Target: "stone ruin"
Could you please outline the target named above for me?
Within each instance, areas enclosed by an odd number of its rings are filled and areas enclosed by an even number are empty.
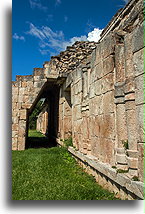
[[[143,167],[144,145],[143,109],[144,101],[144,73],[143,54],[144,50],[143,35],[144,28],[143,27],[144,16],[143,11],[143,0],[132,0],[121,10],[114,16],[102,33],[99,42],[77,42],[73,45],[57,56],[52,57],[50,61],[44,63],[43,68],[34,68],[33,75],[22,76],[16,75],[16,81],[12,82],[12,150],[24,150],[27,146],[29,116],[40,99],[44,97],[47,101],[47,107],[38,118],[37,129],[40,130],[40,124],[43,134],[47,130],[49,140],[56,144],[62,144],[63,140],[73,137],[73,147],[68,149],[78,160],[83,165],[87,171],[95,176],[98,183],[111,191],[116,192],[121,199],[143,199]],[[140,181],[132,180],[136,176]],[[40,122],[40,117],[44,119]],[[120,169],[123,173],[118,173]]]

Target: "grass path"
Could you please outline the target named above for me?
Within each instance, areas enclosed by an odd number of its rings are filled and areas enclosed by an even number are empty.
[[[102,189],[95,181],[93,177],[85,173],[80,166],[79,167],[74,158],[67,152],[66,148],[54,147],[52,148],[30,149],[23,151],[13,151],[12,154],[12,199],[15,200],[115,200],[114,194],[110,193],[106,190]]]

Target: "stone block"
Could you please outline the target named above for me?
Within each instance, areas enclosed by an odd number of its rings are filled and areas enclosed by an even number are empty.
[[[111,92],[108,92],[104,94],[103,93],[102,103],[103,101],[102,107],[103,105],[103,113],[106,114],[113,113],[115,111],[115,107],[116,107],[114,104],[114,91],[109,91]]]
[[[93,97],[91,100],[90,98],[89,107],[89,114],[92,115],[97,115],[101,114],[103,105],[102,100],[102,96],[97,96]]]
[[[139,25],[134,29],[132,41],[132,45],[133,53],[138,51],[144,47],[144,41],[143,37],[144,33],[144,28],[143,23],[140,25]]]
[[[135,84],[134,77],[128,77],[127,79],[126,77],[124,88],[124,92],[125,94],[129,93],[133,93],[135,90]]]
[[[103,62],[101,61],[100,63],[96,65],[93,69],[94,75],[91,76],[93,77],[91,77],[93,82],[94,81],[95,81],[101,78],[102,78],[103,74]]]
[[[113,33],[110,32],[103,40],[100,45],[101,45],[101,50],[103,58],[105,58],[110,55],[114,53],[114,50],[115,42]]]
[[[114,99],[114,103],[117,104],[124,104],[125,102],[125,98],[123,97],[117,97]]]
[[[23,95],[23,103],[27,103],[29,99],[29,96],[25,95],[24,97]]]
[[[95,91],[95,95],[99,96],[100,94],[101,96],[102,90],[102,79],[100,79],[94,82]]]
[[[133,57],[133,61],[134,71],[135,76],[138,76],[144,73],[144,62],[143,64],[144,60],[143,58],[144,56],[144,49],[139,50],[138,52],[134,53]]]
[[[19,95],[24,95],[25,93],[25,88],[19,88]]]
[[[12,95],[18,95],[18,87],[14,87],[13,85],[12,90]]]
[[[112,180],[115,181],[116,179],[117,174],[115,169],[111,168],[110,167],[109,165],[108,170],[108,171],[106,175],[107,176]]]
[[[138,158],[138,151],[136,150],[128,150],[127,148],[127,153],[130,158]]]
[[[128,139],[127,132],[127,125],[126,118],[125,105],[123,104],[118,104],[116,107],[116,126],[117,132],[118,146],[121,147],[122,147],[122,142]]]
[[[107,164],[113,165],[114,163],[115,157],[114,152],[115,154],[114,149],[114,144],[115,144],[114,140],[110,139],[102,138],[100,138],[99,143],[100,141],[100,145],[97,145],[101,148],[99,148],[99,152],[98,152],[99,156],[98,156],[100,161],[104,163],[109,163]],[[98,147],[96,149],[98,150]]]
[[[96,65],[100,63],[102,59],[101,52],[101,44],[97,44],[97,46],[95,50],[96,50],[95,53],[96,57],[95,64]]]
[[[23,151],[21,150],[25,150],[25,138],[23,137],[18,137],[18,150]]]
[[[102,93],[105,93],[114,89],[114,73],[113,72],[108,74],[102,78]]]
[[[17,146],[18,138],[16,137],[14,138],[12,138],[12,150],[17,150]]]
[[[94,137],[94,136],[99,137],[100,135],[100,121],[102,118],[102,116],[100,115],[98,116],[92,116],[89,118],[90,122],[89,123],[90,135]]]
[[[34,82],[41,81],[42,77],[40,76],[34,76]]]
[[[117,153],[117,154],[122,155],[126,154],[125,153],[125,148],[118,148],[116,149]]]
[[[18,131],[16,131],[12,130],[12,138],[17,138],[18,136]]]
[[[73,107],[73,120],[78,120],[82,118],[81,105],[77,105]]]
[[[27,114],[25,113],[27,113],[25,109],[21,109],[23,110],[20,110],[20,119],[22,119],[26,120]]]
[[[116,82],[123,82],[125,79],[125,66],[124,51],[124,46],[119,46],[121,45],[115,47],[115,68],[116,66],[115,74]]]
[[[144,94],[145,87],[144,80],[144,75],[143,74],[135,78],[135,101],[136,105],[142,104],[145,103]]]
[[[83,76],[83,96],[84,98],[87,97],[88,93],[88,77],[87,73],[84,73]]]
[[[138,176],[139,178],[143,183],[144,179],[144,144],[142,143],[138,143],[137,148],[138,146]]]
[[[24,97],[23,93],[21,96],[19,93],[18,99],[18,103],[22,103],[23,101],[23,95]]]
[[[17,109],[18,109],[18,103],[16,102],[12,102],[12,109],[13,111]]]
[[[17,103],[18,101],[18,95],[16,94],[12,94],[12,103]]]
[[[81,130],[82,136],[84,139],[89,139],[90,132],[89,127],[89,118],[83,117],[82,122]],[[86,140],[85,141],[86,143]]]
[[[90,85],[89,92],[89,97],[90,99],[95,97],[95,83],[94,82]]]
[[[125,97],[125,102],[130,101],[135,101],[135,93],[134,92],[132,93],[126,94]]]
[[[22,103],[21,108],[24,109],[29,109],[31,106],[31,104],[27,103]]]
[[[26,88],[28,86],[28,82],[26,81],[22,81],[21,85],[22,83],[22,88]]]
[[[17,124],[18,122],[18,117],[17,116],[13,117],[12,115],[12,124]]]
[[[138,168],[138,159],[137,158],[127,157],[127,161],[129,168],[136,169]]]
[[[109,113],[111,114],[103,115],[102,115],[100,123],[100,136],[103,138],[115,139],[115,134],[116,136],[115,131],[115,117],[114,113]]]
[[[125,109],[127,110],[131,110],[135,109],[135,101],[128,101],[130,102],[125,102]]]
[[[126,164],[127,163],[126,156],[125,154],[116,154],[116,159],[117,163],[122,164]]]
[[[144,142],[145,130],[144,124],[145,120],[144,122],[145,116],[144,105],[138,105],[140,106],[136,106],[136,121],[137,131],[136,129],[137,133],[137,141],[140,142]]]
[[[139,197],[139,198],[144,199],[144,187],[142,182],[138,182],[132,181],[132,182],[126,185],[127,189],[132,193],[133,193]]]
[[[90,79],[89,84],[91,87],[91,85],[96,79],[95,80],[96,71],[96,67],[95,67],[91,69],[90,74]]]
[[[75,87],[75,93],[76,95],[81,92],[82,92],[83,87],[82,84],[82,79],[81,79],[75,84],[74,89]]]
[[[18,127],[19,128],[17,123],[13,124],[12,125],[12,130],[14,131],[18,131]]]
[[[112,56],[109,56],[103,60],[103,76],[111,72],[113,72],[114,68],[114,56],[110,55]]]
[[[72,131],[72,126],[71,117],[64,117],[64,122],[63,131],[66,133],[71,133]]]
[[[24,120],[19,120],[19,135],[20,137],[25,136],[26,132],[26,121]]]
[[[126,110],[127,121],[127,125],[128,139],[129,149],[132,150],[137,150],[137,140],[136,125],[135,110],[128,110],[127,112]]]
[[[126,78],[131,77],[135,76],[134,75],[134,70],[132,56],[128,59],[125,58],[125,74]]]
[[[125,82],[118,82],[120,83],[115,83],[114,86],[115,89],[114,94],[115,97],[123,97],[124,95],[124,88]]]
[[[133,54],[132,51],[132,33],[126,33],[124,36],[124,48],[125,58],[126,60],[130,60],[131,59]]]
[[[122,173],[118,173],[116,178],[116,182],[122,186],[122,187],[126,187],[128,185],[126,184],[131,184],[131,180],[126,176]]]

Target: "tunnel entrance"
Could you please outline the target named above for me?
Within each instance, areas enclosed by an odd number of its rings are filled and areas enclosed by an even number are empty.
[[[57,145],[58,129],[58,120],[59,100],[59,86],[52,82],[48,82],[46,83],[45,83],[39,94],[34,102],[32,106],[27,112],[27,117],[26,140],[25,147],[26,149],[33,148],[47,148],[52,147]]]

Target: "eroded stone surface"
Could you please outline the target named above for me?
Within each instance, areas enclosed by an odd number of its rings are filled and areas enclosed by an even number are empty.
[[[57,56],[51,58],[50,62],[45,62],[42,68],[35,68],[33,74],[34,75],[18,76],[12,84],[12,146],[14,150],[24,150],[27,130],[28,115],[35,106],[42,94],[50,100],[51,113],[47,116],[53,121],[53,137],[63,140],[72,136],[73,140],[73,145],[82,153],[95,156],[98,161],[123,169],[129,170],[130,177],[134,174],[138,176],[141,181],[143,181],[143,145],[144,141],[143,116],[143,109],[144,99],[143,92],[144,88],[143,55],[143,4],[142,0],[131,0],[127,6],[117,14],[104,30],[98,43],[92,42],[75,42],[71,47],[67,47],[66,51],[62,52]],[[102,172],[101,167],[99,169],[101,173],[110,173],[110,179],[114,180],[115,176],[113,171],[107,172],[108,168]],[[118,187],[110,182],[108,186],[116,191]],[[103,186],[105,179],[98,176],[97,178]]]

